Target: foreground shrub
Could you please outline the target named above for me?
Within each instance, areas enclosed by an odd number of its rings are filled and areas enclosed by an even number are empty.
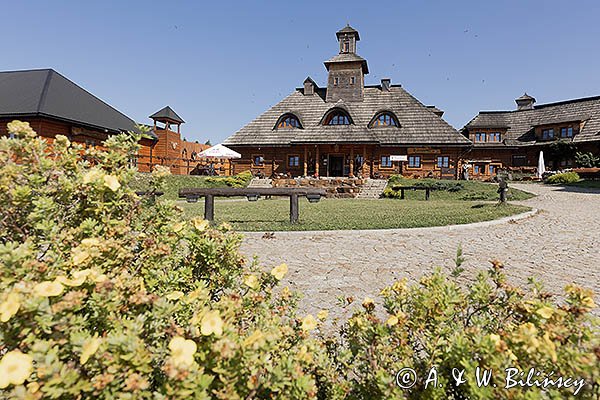
[[[326,312],[315,316],[296,313],[297,296],[286,287],[275,288],[288,271],[284,264],[263,271],[254,263],[249,264],[237,253],[241,238],[224,225],[214,228],[201,219],[184,220],[174,203],[145,201],[134,194],[129,181],[137,174],[127,163],[136,150],[137,137],[121,135],[105,142],[109,151],[85,150],[59,135],[51,148],[22,122],[8,126],[18,139],[0,139],[0,367],[0,398],[17,399],[361,399],[564,398],[573,394],[574,388],[517,388],[508,392],[496,374],[492,386],[477,386],[473,376],[476,367],[502,371],[510,366],[526,371],[534,366],[545,373],[585,380],[578,397],[600,397],[600,349],[597,320],[589,315],[595,305],[591,292],[574,286],[567,288],[566,301],[558,305],[536,283],[526,292],[507,284],[499,261],[487,272],[480,273],[468,289],[459,284],[461,257],[451,277],[436,271],[411,287],[401,281],[382,291],[383,310],[368,298],[341,327],[340,335],[325,337],[321,329]],[[413,387],[402,389],[397,385],[396,372],[413,367],[418,378]],[[169,171],[159,167],[152,175],[149,190],[159,190]],[[452,378],[453,368],[464,369],[468,380],[458,385]],[[439,371],[436,385],[424,386],[433,366]]]
[[[526,373],[514,379],[525,379],[531,367],[543,374],[534,376],[541,381],[547,376],[580,379],[578,397],[592,399],[600,395],[600,346],[597,320],[588,315],[595,306],[592,293],[574,286],[566,288],[566,303],[558,305],[551,301],[551,296],[532,281],[529,294],[508,284],[500,262],[495,261],[489,271],[479,273],[474,283],[464,290],[457,280],[438,271],[421,279],[418,285],[408,286],[405,281],[400,281],[382,291],[383,309],[379,309],[371,299],[366,299],[343,328],[337,345],[329,347],[339,369],[344,372],[349,397],[356,399],[500,399],[505,398],[526,399],[571,398],[577,388],[506,387],[506,368],[515,368]],[[493,371],[493,377],[488,385],[477,385],[476,368]],[[459,384],[455,378],[463,369],[465,381]],[[407,373],[396,377],[394,373],[402,370]],[[415,371],[414,375],[408,374],[407,367]],[[405,384],[406,388],[399,387],[398,382]]]
[[[567,173],[562,173],[549,176],[545,181],[545,183],[550,184],[570,184],[578,182],[580,180],[580,176],[575,172],[565,172]]]
[[[202,218],[186,222],[170,202],[158,202],[154,205],[137,197],[128,186],[135,171],[128,167],[128,159],[136,150],[137,137],[117,136],[106,141],[107,152],[83,149],[59,135],[51,148],[25,124],[10,124],[18,139],[0,139],[0,356],[0,398],[6,398],[193,399],[288,398],[330,397],[329,382],[334,382],[323,346],[308,335],[319,324],[306,324],[294,314],[296,299],[286,288],[276,297],[272,288],[285,274],[288,268],[280,265],[268,274],[251,265],[247,270],[237,250],[241,238],[224,226],[212,230]],[[155,170],[153,186],[159,187],[169,170]]]

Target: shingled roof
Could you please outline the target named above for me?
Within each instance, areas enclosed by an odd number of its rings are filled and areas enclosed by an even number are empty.
[[[470,146],[471,142],[459,133],[454,128],[398,85],[392,85],[388,92],[379,85],[364,87],[364,100],[360,102],[345,102],[341,100],[334,103],[325,101],[327,88],[319,88],[314,95],[304,95],[303,89],[299,88],[270,109],[231,136],[223,143],[228,146],[260,145],[285,146],[304,143],[372,143],[387,146],[397,145],[406,146],[429,146],[433,145],[456,146]],[[348,112],[353,122],[351,125],[325,126],[321,122],[328,111],[336,107],[341,108]],[[401,127],[369,127],[374,117],[381,111],[389,111],[396,115]],[[284,129],[276,129],[276,124],[280,117],[287,113],[294,114],[300,121],[302,128]]]
[[[556,124],[571,122],[583,122],[580,132],[574,136],[573,142],[600,141],[600,96],[596,96],[533,106],[533,109],[506,111],[482,111],[467,124],[462,131],[486,128],[499,128],[507,129],[504,142],[507,146],[525,146],[537,144],[534,132],[536,126]]]
[[[0,117],[16,118],[21,117],[46,117],[64,121],[90,128],[102,130],[112,133],[137,130],[135,121],[98,98],[57,72],[51,69],[0,72]]]
[[[165,106],[165,107],[148,117],[155,120],[167,120],[171,122],[182,124],[180,123],[185,123],[185,121],[169,106]]]

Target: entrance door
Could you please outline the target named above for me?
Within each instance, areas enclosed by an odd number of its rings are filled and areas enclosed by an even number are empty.
[[[328,166],[328,176],[335,177],[340,177],[344,176],[343,172],[344,166],[344,155],[329,155]]]

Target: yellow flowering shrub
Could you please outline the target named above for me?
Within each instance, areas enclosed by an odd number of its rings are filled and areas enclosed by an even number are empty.
[[[237,251],[241,237],[225,226],[213,228],[201,218],[184,221],[181,211],[172,202],[139,198],[128,185],[137,172],[129,166],[129,159],[137,150],[137,136],[112,136],[105,144],[108,151],[85,149],[59,136],[51,147],[25,123],[14,123],[10,126],[17,139],[0,138],[0,344],[0,398],[54,399],[235,399],[258,398],[304,399],[319,396],[333,398],[333,369],[324,345],[304,331],[302,318],[295,316],[296,295],[286,292],[275,296],[273,288],[288,269],[279,265],[273,273],[247,264]],[[159,167],[151,180],[149,191],[158,190],[169,172]]]
[[[0,358],[0,399],[402,399],[521,399],[565,398],[573,394],[572,388],[522,388],[508,392],[500,385],[478,387],[473,379],[458,386],[451,382],[453,367],[472,373],[478,367],[502,371],[508,367],[540,369],[558,376],[582,378],[586,383],[578,398],[600,398],[600,348],[597,319],[590,314],[596,307],[592,292],[575,286],[566,287],[565,301],[556,301],[536,283],[529,292],[509,285],[497,261],[465,289],[453,276],[435,272],[411,287],[401,280],[381,292],[382,303],[366,297],[347,321],[342,321],[339,335],[325,338],[322,327],[330,317],[325,309],[315,315],[295,312],[298,296],[287,287],[275,288],[289,271],[285,263],[264,269],[243,259],[238,252],[241,238],[226,225],[214,227],[200,217],[186,221],[175,203],[136,196],[130,184],[137,173],[128,163],[138,148],[136,135],[113,136],[104,144],[108,150],[84,149],[59,135],[50,147],[26,123],[14,122],[8,126],[17,139],[0,138]],[[396,373],[404,368],[413,368],[419,378],[408,390],[398,387]],[[149,180],[149,192],[158,191],[170,172],[159,166]],[[439,385],[423,387],[430,368],[436,366]],[[344,307],[353,304],[354,298],[346,297]]]
[[[558,301],[532,280],[530,292],[507,284],[501,263],[493,260],[491,269],[480,273],[467,289],[453,277],[438,270],[411,287],[400,281],[382,291],[382,304],[378,305],[371,299],[366,299],[343,326],[336,344],[331,346],[331,353],[339,370],[346,372],[342,384],[351,399],[553,399],[572,398],[595,399],[600,397],[600,342],[598,318],[589,314],[594,305],[592,292],[573,286],[567,287],[566,300]],[[516,368],[526,374],[515,378],[525,380],[530,369],[541,372],[540,381],[549,373],[554,380],[559,377],[585,380],[585,384],[575,398],[573,387],[506,387],[506,368]],[[417,378],[410,387],[400,388],[395,374],[405,368],[412,368]],[[476,369],[493,371],[493,380],[487,385],[477,385]],[[460,370],[464,371],[465,382],[455,384]],[[460,261],[458,256],[456,271],[460,274]],[[432,378],[426,388],[427,378]],[[430,375],[435,366],[435,375]]]

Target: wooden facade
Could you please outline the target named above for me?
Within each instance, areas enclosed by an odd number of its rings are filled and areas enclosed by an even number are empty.
[[[574,152],[590,152],[600,156],[600,97],[583,98],[541,105],[534,105],[536,100],[531,96],[525,94],[515,100],[518,109],[510,111],[482,111],[462,129],[462,133],[473,142],[473,147],[465,161],[471,166],[469,170],[470,176],[479,179],[492,179],[499,170],[527,172],[532,176],[537,170],[540,152],[544,152],[545,170],[561,170],[575,167]],[[562,141],[563,152],[556,150],[557,146],[552,145]]]
[[[311,144],[285,147],[246,147],[237,149],[250,156],[234,161],[233,172],[251,171],[255,176],[278,177],[296,177],[300,176],[331,177],[387,178],[392,175],[401,174],[408,177],[423,178],[427,177],[434,178],[455,179],[461,166],[461,161],[466,152],[464,148],[450,147],[399,147],[395,146],[385,147],[369,144]],[[392,161],[390,156],[405,156],[406,161]],[[409,158],[412,162],[409,166]]]

